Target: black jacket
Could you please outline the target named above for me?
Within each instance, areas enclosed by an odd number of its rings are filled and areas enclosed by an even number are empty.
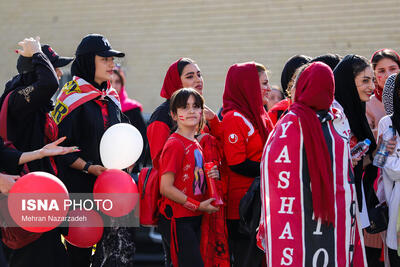
[[[57,157],[57,164],[59,171],[59,177],[65,184],[70,193],[89,193],[93,192],[93,188],[96,177],[94,176],[72,168],[70,166],[79,157],[86,161],[89,161],[96,165],[102,165],[99,149],[100,141],[102,136],[105,131],[103,118],[100,106],[93,100],[83,104],[75,109],[62,120],[59,125],[59,137],[66,136],[67,138],[62,145],[69,146],[78,146],[82,152],[71,153]],[[114,102],[110,100],[108,100],[109,126],[122,122],[129,122]]]
[[[8,174],[19,174],[20,171],[22,166],[17,165],[22,154],[20,151],[6,147],[4,144],[3,140],[0,136],[0,171],[4,171]]]
[[[54,70],[51,64],[47,58],[43,53],[35,53],[32,58],[32,62],[34,66],[35,72],[26,74],[20,74],[14,77],[11,81],[6,84],[6,88],[2,97],[2,101],[9,92],[12,91],[8,103],[8,112],[7,125],[8,139],[12,141],[17,149],[21,151],[32,151],[42,148],[45,144],[45,126],[47,113],[52,109],[52,97],[58,89],[58,80]],[[54,173],[48,157],[30,162],[28,165],[30,171],[42,171]],[[31,79],[33,82],[26,82]],[[31,76],[29,79],[25,76]]]

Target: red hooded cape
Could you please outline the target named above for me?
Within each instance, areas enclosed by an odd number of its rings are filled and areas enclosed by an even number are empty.
[[[267,140],[269,131],[273,128],[272,124],[262,104],[261,91],[258,73],[254,62],[248,62],[232,65],[228,71],[225,84],[225,88],[223,96],[223,115],[232,110],[236,110],[245,116],[258,130],[264,142]]]

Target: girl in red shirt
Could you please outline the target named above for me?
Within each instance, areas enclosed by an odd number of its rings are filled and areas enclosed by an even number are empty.
[[[219,209],[210,204],[214,199],[205,199],[206,187],[205,175],[203,169],[203,156],[202,149],[195,136],[202,128],[204,121],[203,111],[204,107],[204,101],[202,97],[196,90],[184,88],[172,94],[170,102],[171,117],[177,123],[177,129],[167,140],[162,151],[160,159],[160,191],[162,198],[159,204],[160,217],[159,228],[164,240],[168,242],[172,262],[174,267],[181,266],[204,266],[200,251],[200,235],[202,212],[213,213]],[[218,170],[214,169],[207,174],[215,179],[219,177]]]
[[[223,131],[223,144],[226,160],[229,167],[227,226],[228,224],[230,252],[233,256],[234,266],[257,266],[257,262],[261,263],[262,257],[262,253],[256,247],[255,236],[247,236],[239,232],[239,205],[240,201],[247,191],[255,178],[260,175],[260,163],[263,147],[267,139],[269,132],[273,127],[263,106],[268,100],[267,96],[270,89],[269,82],[265,67],[259,63],[249,62],[234,65],[230,67],[227,75],[223,100],[223,119],[222,123]]]

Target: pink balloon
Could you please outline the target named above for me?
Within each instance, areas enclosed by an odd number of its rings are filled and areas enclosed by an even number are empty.
[[[100,206],[100,210],[105,214],[114,217],[120,217],[126,215],[133,210],[137,203],[139,197],[137,185],[136,184],[130,175],[123,171],[115,169],[110,169],[105,171],[100,175],[98,176],[94,185],[93,194],[94,192],[94,199],[107,199],[111,200],[112,204],[112,209],[109,205],[106,210],[103,206]]]
[[[64,237],[69,243],[77,247],[84,248],[89,248],[98,243],[101,238],[103,234],[104,227],[103,226],[103,221],[100,215],[96,211],[92,210],[88,211],[84,210],[73,210],[69,212],[69,217],[82,218],[82,221],[73,221],[69,222],[68,235]]]
[[[62,181],[55,176],[45,172],[31,172],[18,179],[9,192],[8,201],[8,206],[10,214],[14,221],[22,228],[28,231],[38,233],[52,230],[63,222],[60,218],[65,217],[69,209],[64,209],[64,201],[69,199],[68,191]]]

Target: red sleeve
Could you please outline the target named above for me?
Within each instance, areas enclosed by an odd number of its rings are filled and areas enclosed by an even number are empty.
[[[182,168],[184,156],[184,148],[182,142],[182,141],[174,139],[169,139],[165,145],[160,158],[160,175],[164,174],[168,172],[173,172],[175,175]]]
[[[222,122],[219,120],[217,115],[215,115],[213,119],[209,121],[208,122],[210,126],[211,135],[212,135],[219,139],[221,138],[223,134],[222,129]]]
[[[269,112],[268,110],[268,115],[272,124],[275,125],[276,125],[277,121],[277,110],[270,110]],[[268,122],[267,123],[268,125]]]
[[[267,129],[269,133],[273,130],[276,123],[274,124],[270,118],[268,114],[267,113],[266,123]]]
[[[170,135],[170,130],[167,124],[163,122],[159,121],[153,121],[147,128],[147,136],[150,149],[150,152],[153,164],[157,169],[159,165],[159,159],[163,148],[165,143]]]
[[[242,118],[237,116],[233,116],[233,114],[226,114],[223,120],[223,147],[228,166],[229,165],[235,165],[241,163],[246,160],[247,155],[246,150],[248,128],[245,124]]]

